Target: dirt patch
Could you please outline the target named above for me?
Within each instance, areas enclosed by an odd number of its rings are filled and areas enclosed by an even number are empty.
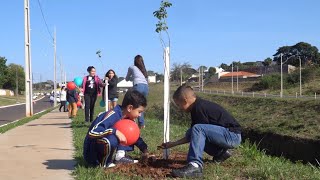
[[[161,179],[165,179],[173,176],[170,175],[172,169],[180,168],[187,164],[187,155],[184,153],[174,153],[176,154],[171,154],[168,160],[163,159],[162,156],[158,155],[152,158],[149,158],[147,162],[134,164],[124,165],[117,165],[116,167],[112,168],[106,170],[106,173],[114,173],[114,172],[123,174],[130,177],[140,177],[144,178]]]

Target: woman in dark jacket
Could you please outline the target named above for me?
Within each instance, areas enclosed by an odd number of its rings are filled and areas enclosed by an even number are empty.
[[[105,83],[108,82],[108,98],[109,110],[114,108],[117,105],[118,97],[117,87],[118,79],[114,71],[115,70],[110,69],[105,75]],[[103,90],[103,97],[105,97],[105,87]],[[105,98],[104,99],[105,101]]]

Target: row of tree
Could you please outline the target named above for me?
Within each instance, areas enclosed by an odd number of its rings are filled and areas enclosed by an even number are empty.
[[[214,67],[209,67],[209,68],[205,66],[200,66],[200,67],[196,69],[192,68],[192,66],[187,62],[181,64],[179,63],[174,63],[172,68],[171,71],[171,80],[174,81],[180,81],[180,80],[182,76],[183,81],[191,77],[192,75],[200,72],[201,73],[208,70],[208,77],[209,77],[213,76],[216,72],[216,68]]]
[[[5,89],[16,90],[16,89],[18,85],[18,90],[19,92],[24,91],[25,87],[25,77],[24,68],[20,65],[12,63],[11,62],[8,66],[6,63],[7,63],[7,59],[5,57],[1,57],[0,55],[0,88]]]
[[[274,57],[273,59],[269,57],[260,63],[258,62],[248,62],[242,63],[239,61],[233,61],[232,63],[228,65],[229,64],[222,63],[219,67],[227,71],[231,71],[232,65],[239,68],[240,69],[248,69],[255,66],[260,66],[261,64],[264,66],[271,66],[273,61],[276,64],[280,65],[281,61],[281,57],[282,55],[283,64],[291,65],[295,66],[299,66],[300,60],[301,59],[302,66],[309,65],[319,65],[320,63],[320,55],[319,51],[317,47],[305,42],[300,42],[296,44],[291,46],[283,46],[278,48],[276,52],[273,56]]]

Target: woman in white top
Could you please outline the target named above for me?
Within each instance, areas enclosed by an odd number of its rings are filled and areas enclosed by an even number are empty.
[[[66,91],[65,86],[62,86],[61,89],[60,98],[60,102],[61,104],[59,110],[61,113],[61,108],[64,107],[63,110],[63,112],[67,112],[66,109]]]

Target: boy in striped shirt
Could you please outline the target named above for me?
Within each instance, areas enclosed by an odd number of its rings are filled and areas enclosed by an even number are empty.
[[[115,123],[122,119],[129,119],[133,120],[140,116],[143,111],[147,105],[146,98],[142,94],[137,91],[133,90],[126,93],[121,106],[117,105],[114,109],[104,113],[100,114],[92,123],[89,129],[85,139],[84,144],[83,155],[85,160],[89,166],[97,166],[99,165],[106,168],[115,166],[112,162],[112,158],[114,151],[118,147],[120,143],[126,143],[126,137],[119,131],[113,127]],[[140,136],[138,140],[135,144],[140,150],[142,153],[142,157],[144,158],[148,157],[148,148],[146,144]]]

